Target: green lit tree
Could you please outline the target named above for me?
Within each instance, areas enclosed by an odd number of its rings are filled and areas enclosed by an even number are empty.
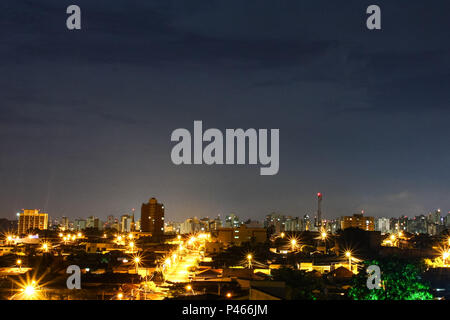
[[[422,281],[420,276],[423,266],[420,262],[411,262],[396,258],[391,258],[387,259],[366,261],[365,266],[354,278],[352,287],[348,293],[349,297],[355,300],[428,300],[433,299],[430,288],[427,284]],[[366,271],[369,265],[378,265],[381,271],[382,289],[368,289],[367,284],[368,275]]]

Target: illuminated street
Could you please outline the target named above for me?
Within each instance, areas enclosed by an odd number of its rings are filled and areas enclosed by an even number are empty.
[[[176,283],[185,282],[189,282],[189,273],[190,275],[189,269],[196,265],[198,261],[201,257],[199,250],[194,249],[192,250],[184,250],[181,256],[169,269],[165,277],[166,281]]]

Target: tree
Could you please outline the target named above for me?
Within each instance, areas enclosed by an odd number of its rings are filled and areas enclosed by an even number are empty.
[[[397,258],[390,258],[388,259],[374,260],[365,262],[366,267],[361,270],[353,280],[353,285],[348,294],[351,299],[358,300],[428,300],[433,299],[429,286],[421,281],[420,275],[424,265],[418,262],[412,262]],[[368,275],[365,271],[369,265],[378,265],[381,270],[382,289],[368,289],[367,284]]]

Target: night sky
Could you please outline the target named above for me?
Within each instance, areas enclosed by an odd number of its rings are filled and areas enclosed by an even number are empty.
[[[323,192],[323,217],[329,219],[363,210],[368,215],[381,216],[418,215],[440,208],[446,213],[450,210],[450,4],[449,0],[421,1],[372,1],[356,0],[324,1],[243,1],[57,0],[1,0],[0,8],[0,217],[13,219],[21,208],[40,208],[54,217],[119,216],[154,196],[166,205],[166,220],[179,220],[194,216],[224,216],[232,211],[244,218],[261,219],[272,210],[295,217],[316,211],[315,194]],[[193,120],[202,120],[204,128],[280,128],[280,170],[276,176],[259,176],[259,165],[175,166],[171,161],[171,132],[179,127],[193,130]],[[66,7],[71,4],[80,5],[82,12],[82,31],[69,31],[66,27]],[[382,31],[369,31],[366,27],[366,7],[378,3],[382,12]]]

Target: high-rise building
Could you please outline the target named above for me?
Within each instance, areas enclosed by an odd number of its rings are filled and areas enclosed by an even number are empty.
[[[32,210],[24,210],[19,214],[18,233],[21,234],[25,234],[28,230],[33,229],[46,230],[48,227],[48,214],[39,212],[36,208]]]
[[[264,228],[273,228],[273,231],[277,234],[281,233],[281,232],[285,231],[285,225],[286,217],[283,215],[274,212],[268,215],[267,215],[264,221]]]
[[[99,218],[98,218],[94,216],[90,216],[92,217],[88,217],[86,221],[86,228],[90,228],[101,229],[101,224]]]
[[[284,230],[287,231],[303,231],[302,228],[302,221],[300,218],[296,217],[287,217],[285,222],[285,226]]]
[[[369,217],[362,214],[355,214],[352,216],[345,216],[341,218],[341,229],[346,230],[344,229],[351,228],[358,228],[362,229],[366,231],[375,231],[374,217]]]
[[[120,225],[120,231],[123,232],[130,232],[131,230],[132,219],[130,215],[123,215],[121,216]]]
[[[240,226],[241,224],[239,217],[237,216],[233,213],[230,213],[232,214],[226,216],[225,221],[225,227],[232,228],[236,228]]]
[[[60,228],[64,231],[65,230],[69,230],[69,227],[70,221],[68,217],[62,217],[59,224]]]
[[[216,230],[222,227],[222,222],[220,218],[220,216],[217,217],[213,220],[210,222],[210,230]]]
[[[148,203],[143,203],[141,209],[141,232],[148,232],[152,233],[152,237],[155,239],[161,239],[164,233],[164,205],[157,202],[156,198],[151,198]]]
[[[390,225],[390,219],[388,218],[379,218],[375,220],[375,231],[379,231],[383,234],[389,233],[391,232]]]
[[[193,234],[200,231],[201,226],[200,225],[200,221],[195,217],[193,218],[189,218],[180,224],[180,233],[183,234]]]
[[[75,219],[74,228],[78,231],[86,229],[86,220],[84,219]]]
[[[407,231],[411,233],[424,234],[428,233],[427,232],[427,220],[425,215],[421,215],[415,217],[411,219],[408,225]]]
[[[318,206],[317,215],[316,225],[317,229],[318,230],[320,231],[322,227],[322,214],[321,207],[322,197],[322,193],[318,192],[320,193],[317,193]]]

